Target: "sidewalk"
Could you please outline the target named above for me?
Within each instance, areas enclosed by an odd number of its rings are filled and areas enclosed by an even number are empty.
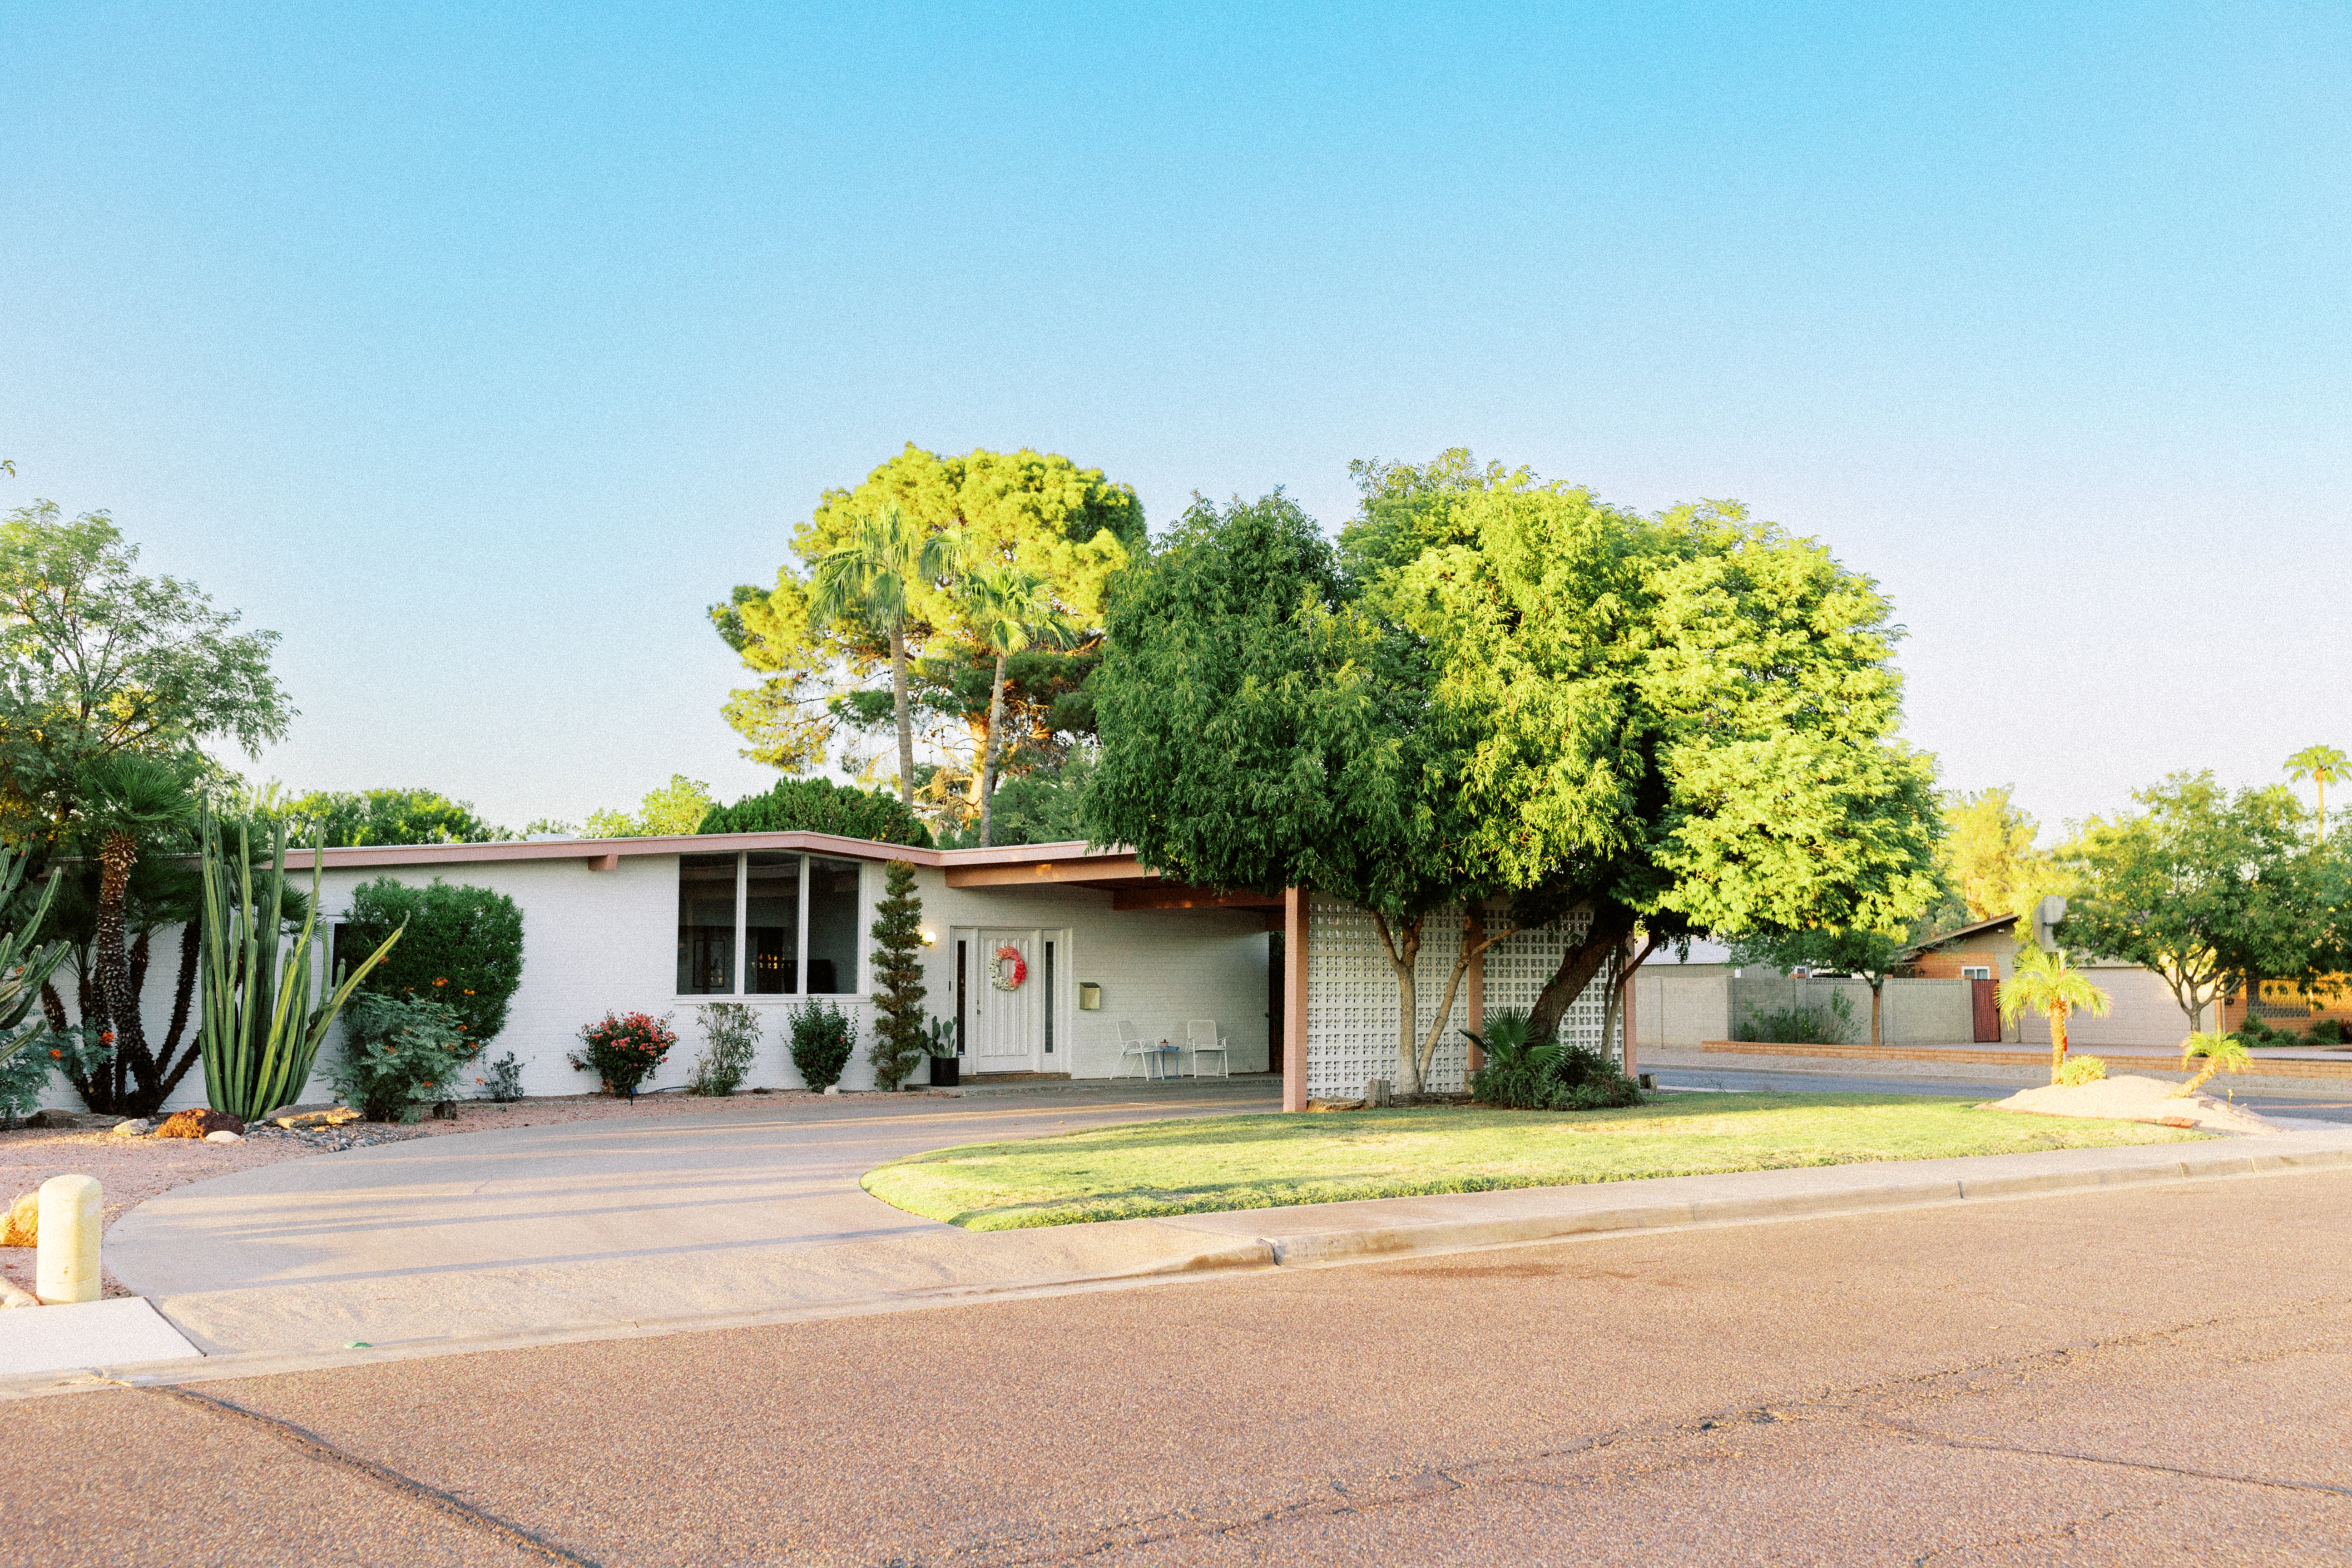
[[[607,1170],[596,1172],[596,1147],[478,1150],[474,1169],[398,1188],[401,1205],[448,1210],[429,1220],[384,1213],[384,1161],[334,1155],[167,1194],[212,1217],[179,1238],[203,1254],[137,1238],[116,1253],[114,1268],[212,1359],[152,1364],[146,1373],[176,1380],[549,1342],[908,1310],[966,1301],[1472,1247],[2042,1195],[2127,1184],[2285,1173],[2352,1164],[2352,1128],[2204,1142],[1786,1170],[1316,1205],[973,1234],[889,1209],[854,1186],[887,1131],[860,1117],[853,1127],[788,1119],[782,1135],[805,1138],[814,1156],[793,1166],[809,1188],[793,1205],[745,1197],[705,1169],[698,1185],[657,1186],[643,1178],[647,1163],[693,1172],[715,1154],[734,1177],[764,1193],[777,1184],[739,1138],[716,1146],[686,1127],[635,1131],[670,1143],[601,1145]],[[513,1198],[520,1176],[477,1185],[480,1165],[519,1160],[564,1198],[540,1247],[499,1249],[520,1234],[491,1210]],[[322,1204],[286,1204],[290,1195],[204,1192],[347,1161],[355,1179]],[[303,1267],[306,1246],[331,1253],[371,1193],[379,1219],[372,1267]],[[413,1160],[450,1157],[461,1142],[520,1143],[533,1131],[589,1140],[579,1128],[535,1130],[361,1152]],[[260,1230],[285,1254],[274,1277],[234,1279],[235,1256]],[[1059,1109],[991,1113],[992,1132],[1022,1136]],[[711,1235],[712,1214],[764,1215],[764,1234]],[[619,1223],[625,1243],[582,1253],[579,1226]],[[905,1140],[929,1146],[957,1141],[938,1118],[917,1117]],[[0,1378],[0,1394],[38,1392],[70,1378]],[[498,1240],[461,1257],[446,1245],[450,1234]],[[1102,1107],[1097,1120],[1134,1119],[1132,1105]]]

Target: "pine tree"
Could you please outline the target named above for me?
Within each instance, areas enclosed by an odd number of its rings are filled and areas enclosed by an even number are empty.
[[[911,863],[896,859],[888,865],[885,896],[870,931],[875,942],[875,1038],[869,1053],[878,1087],[887,1092],[897,1090],[927,1055],[925,1000],[927,993],[920,963],[921,902],[915,893],[915,874]]]

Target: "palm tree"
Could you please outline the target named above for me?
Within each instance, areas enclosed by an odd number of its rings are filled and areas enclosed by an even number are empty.
[[[2022,1010],[2042,1013],[2049,1020],[2052,1041],[2052,1083],[2057,1083],[2067,1048],[2067,1016],[2078,1007],[2100,1017],[2109,1011],[2110,996],[2066,964],[2063,955],[2029,946],[2020,949],[2011,978],[2000,982],[1997,996],[2004,1022],[2013,1021]]]
[[[894,503],[856,518],[849,542],[824,554],[814,564],[811,595],[812,618],[821,623],[852,617],[864,620],[887,635],[892,660],[894,706],[898,742],[902,801],[911,808],[914,795],[914,747],[908,701],[906,634],[910,590],[918,584],[932,582],[956,569],[957,552],[946,533],[930,531]]]
[[[2205,1064],[2193,1079],[2173,1092],[2176,1099],[2190,1097],[2218,1071],[2242,1072],[2248,1069],[2251,1057],[2238,1035],[2228,1033],[2192,1033],[2184,1042],[2182,1070],[2189,1070],[2191,1059],[2202,1058]]]
[[[983,644],[994,654],[994,668],[981,783],[980,847],[990,847],[992,823],[992,798],[1002,751],[1001,739],[1008,658],[1042,640],[1066,647],[1076,629],[1065,613],[1054,603],[1047,580],[1022,568],[1000,563],[976,569],[968,574],[965,586],[968,614]]]
[[[185,827],[195,816],[198,805],[188,763],[120,752],[90,763],[82,775],[76,809],[86,838],[95,840],[100,876],[94,933],[100,1016],[97,1021],[114,1047],[111,1081],[115,1095],[137,1115],[152,1109],[169,1090],[147,1045],[125,934],[125,912],[132,870],[138,862],[142,843]]]
[[[2342,750],[2331,746],[2315,745],[2305,748],[2286,760],[2285,767],[2291,780],[2298,783],[2307,778],[2315,784],[2317,797],[2318,837],[2324,840],[2326,837],[2325,791],[2327,784],[2344,776],[2352,763]]]

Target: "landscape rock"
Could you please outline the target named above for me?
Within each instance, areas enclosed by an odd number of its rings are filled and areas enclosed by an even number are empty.
[[[347,1106],[336,1105],[329,1108],[309,1110],[294,1109],[273,1113],[268,1121],[282,1129],[336,1127],[362,1119],[361,1112]]]
[[[1990,1105],[1992,1109],[2064,1117],[2124,1120],[2196,1128],[2204,1131],[2251,1134],[2279,1134],[2294,1131],[2263,1116],[2201,1092],[2186,1098],[2179,1096],[2177,1084],[2139,1075],[2123,1075],[2070,1087],[2049,1086],[2029,1089]]]
[[[223,1130],[211,1132],[205,1135],[205,1142],[216,1143],[236,1143],[243,1142],[243,1135],[238,1132]]]
[[[0,1223],[0,1246],[27,1247],[37,1245],[38,1194],[34,1190],[18,1196],[9,1207],[4,1223]]]
[[[83,1125],[85,1119],[77,1113],[60,1109],[46,1109],[33,1113],[24,1119],[23,1125],[29,1129],[61,1130],[77,1128]]]
[[[117,1123],[111,1130],[111,1136],[124,1138],[141,1136],[152,1131],[157,1124],[152,1119],[141,1118],[125,1120]]]
[[[0,1279],[0,1310],[36,1307],[40,1304],[36,1297],[9,1281]]]
[[[243,1132],[245,1124],[241,1120],[230,1114],[208,1108],[182,1110],[166,1119],[153,1132],[155,1137],[201,1139],[217,1131]]]

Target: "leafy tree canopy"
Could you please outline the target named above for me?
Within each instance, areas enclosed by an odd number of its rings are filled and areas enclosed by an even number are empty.
[[[2138,963],[2162,974],[2189,1020],[2237,979],[2295,980],[2317,987],[2345,963],[2337,920],[2344,868],[2339,858],[2301,839],[2301,805],[2284,785],[2229,793],[2210,772],[2183,772],[2134,795],[2141,811],[2114,819],[2093,819],[2058,858],[2078,880],[2058,937],[2102,956]]]
[[[134,570],[138,553],[103,511],[65,521],[54,502],[43,501],[10,512],[0,525],[0,833],[13,838],[51,830],[71,811],[78,781],[98,759],[121,752],[185,755],[205,742],[227,740],[251,755],[284,734],[293,711],[268,665],[277,633],[236,631],[237,616],[214,608],[205,595],[178,578],[142,576]]]
[[[1105,666],[1093,683],[1105,753],[1085,815],[1094,838],[1129,842],[1164,874],[1222,888],[1313,885],[1378,916],[1410,1002],[1410,954],[1423,913],[1445,903],[1506,895],[1523,923],[1584,907],[1593,919],[1534,1009],[1542,1035],[1637,924],[1658,938],[1822,927],[1898,928],[1934,900],[1932,762],[1898,740],[1901,682],[1890,658],[1898,633],[1874,583],[1838,566],[1820,545],[1711,502],[1645,517],[1453,452],[1426,467],[1359,464],[1365,505],[1335,557],[1309,520],[1280,495],[1223,511],[1198,504],[1154,558],[1116,586]]]
[[[706,816],[715,805],[707,784],[674,773],[667,784],[648,792],[634,813],[625,810],[600,810],[590,814],[583,826],[583,837],[593,838],[680,836],[696,833]]]
[[[2044,895],[2071,891],[2072,880],[2049,854],[2034,847],[2039,830],[2035,819],[2013,804],[2011,787],[2003,785],[1970,793],[1948,792],[1943,795],[1942,814],[1945,831],[1937,849],[1937,868],[1945,888],[1945,900],[1926,922],[1932,930],[1944,931],[2008,914],[2018,915],[2021,926],[2030,930],[2034,908]]]
[[[289,801],[281,809],[289,825],[289,841],[307,846],[321,838],[328,847],[489,842],[514,837],[507,829],[486,822],[467,804],[426,789],[379,788],[355,792],[314,791]]]
[[[853,489],[830,489],[792,541],[797,563],[782,565],[772,588],[742,585],[709,613],[719,633],[763,679],[734,694],[723,711],[747,742],[743,755],[791,772],[816,767],[840,744],[844,762],[856,764],[855,736],[889,721],[890,695],[873,687],[890,658],[887,629],[865,616],[820,617],[814,613],[810,568],[855,536],[858,520],[895,504],[929,532],[951,534],[957,557],[972,564],[1016,567],[1044,580],[1054,606],[1078,632],[1070,653],[1030,655],[1009,665],[1003,742],[1013,771],[1059,757],[1056,725],[1084,720],[1083,707],[1055,707],[1091,670],[1108,580],[1146,547],[1142,510],[1131,489],[1061,457],[1027,450],[940,457],[910,445]],[[965,758],[966,793],[976,798],[979,751],[985,745],[992,662],[980,618],[950,572],[908,588],[907,633],[916,661],[909,679],[930,749]]]
[[[823,778],[782,779],[768,792],[747,796],[729,806],[710,805],[693,831],[703,834],[800,831],[833,834],[883,842],[929,847],[932,838],[924,826],[901,801],[885,793],[836,784]]]

